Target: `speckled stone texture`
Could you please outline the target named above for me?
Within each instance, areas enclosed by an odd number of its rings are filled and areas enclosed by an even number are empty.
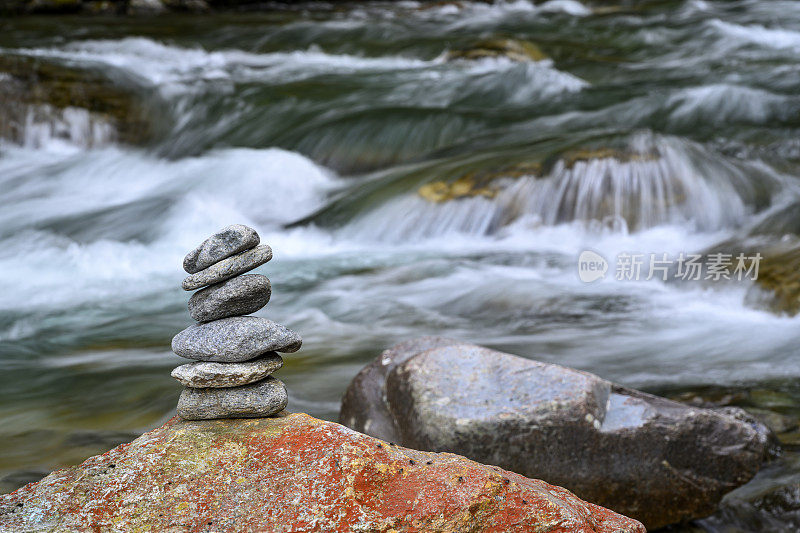
[[[227,258],[185,278],[182,283],[182,289],[190,291],[209,285],[218,283],[254,269],[272,259],[272,249],[267,245],[261,245],[252,249]]]
[[[272,418],[241,420],[184,421],[174,418],[161,427],[75,467],[56,472],[9,495],[0,495],[0,531],[19,532],[57,531],[248,532],[449,532],[646,533],[640,523],[582,500],[563,488],[450,454],[422,452],[401,448],[302,413]]]
[[[193,294],[188,303],[188,309],[193,319],[199,322],[206,322],[234,316],[247,315],[260,309],[268,303],[271,295],[271,287],[269,279],[263,275],[253,274],[245,274],[214,285],[209,286]]]
[[[269,353],[250,361],[238,363],[195,362],[179,366],[172,371],[171,376],[187,387],[206,388],[236,387],[260,381],[282,367],[284,361],[277,353]]]
[[[274,351],[288,353],[295,352],[301,347],[302,341],[299,335],[286,327],[265,318],[248,316],[227,318],[211,322],[193,325],[178,333],[172,340],[172,350],[178,355],[189,359],[227,363],[248,361],[267,352]]]
[[[282,382],[272,377],[268,377],[258,382],[242,386],[227,388],[185,388],[181,394],[177,408],[178,415],[187,420],[202,420],[224,418],[251,418],[266,417],[281,411],[286,407],[288,400],[286,388]]]
[[[240,224],[235,224],[224,228],[207,239],[191,252],[184,257],[183,264],[184,270],[190,274],[196,273],[228,257],[255,247],[259,244],[260,238],[255,230]]]
[[[770,445],[770,430],[741,411],[724,413],[685,405],[616,385],[595,375],[436,337],[406,342],[383,353],[354,379],[343,398],[340,420],[356,430],[381,436],[413,448],[460,453],[479,461],[500,466],[566,487],[582,497],[640,520],[650,529],[711,514],[724,494],[748,481],[757,472]]]

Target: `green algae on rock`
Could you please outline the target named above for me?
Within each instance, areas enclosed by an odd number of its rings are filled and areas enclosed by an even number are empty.
[[[326,531],[419,531],[442,532],[463,530],[493,532],[606,533],[645,533],[641,523],[580,499],[565,489],[451,454],[423,452],[403,448],[306,415],[283,413],[280,417],[242,420],[181,421],[177,418],[127,444],[89,459],[78,466],[58,471],[9,495],[0,496],[0,531],[85,531],[96,530],[145,531]]]

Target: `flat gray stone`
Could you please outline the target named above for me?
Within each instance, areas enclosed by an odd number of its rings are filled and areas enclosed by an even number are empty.
[[[234,316],[240,316],[250,314],[264,307],[269,301],[271,294],[271,287],[269,279],[263,275],[253,274],[245,274],[202,289],[192,295],[187,306],[193,319],[199,322],[206,322]]]
[[[182,289],[190,291],[209,285],[218,283],[254,269],[272,259],[272,249],[267,245],[261,245],[252,249],[227,258],[185,278],[182,283]]]
[[[171,372],[171,376],[187,387],[200,388],[220,388],[241,386],[260,381],[282,367],[283,359],[276,353],[269,353],[250,361],[239,363],[198,362],[182,365],[176,368]]]
[[[172,349],[177,355],[193,360],[229,363],[247,361],[271,351],[290,353],[296,351],[301,347],[302,341],[299,335],[291,330],[266,318],[248,316],[227,318],[211,322],[192,325],[179,333],[172,339]]]
[[[288,402],[286,387],[282,382],[272,377],[268,377],[258,382],[238,387],[226,388],[185,388],[180,396],[177,408],[178,415],[187,420],[198,420],[224,418],[253,418],[266,417],[277,413],[284,409]]]
[[[255,230],[240,224],[234,224],[224,228],[207,239],[185,257],[183,261],[183,269],[190,274],[196,273],[230,256],[253,248],[259,244],[260,238]]]

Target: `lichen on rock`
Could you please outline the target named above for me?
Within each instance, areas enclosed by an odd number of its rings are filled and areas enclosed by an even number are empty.
[[[267,531],[276,532],[303,531],[345,532],[350,531],[455,531],[581,533],[644,533],[644,528],[636,521],[580,499],[565,489],[451,454],[423,452],[403,448],[305,414],[284,414],[274,419],[181,421],[177,418],[131,442],[89,459],[79,466],[54,472],[40,482],[30,484],[11,494],[0,496],[0,531]]]

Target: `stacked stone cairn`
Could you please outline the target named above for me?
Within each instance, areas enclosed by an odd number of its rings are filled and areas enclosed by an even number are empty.
[[[271,298],[271,284],[268,278],[259,274],[245,274],[272,259],[272,249],[267,245],[259,245],[260,238],[256,231],[244,225],[231,225],[212,235],[184,258],[183,267],[190,275],[183,280],[182,287],[188,291],[200,289],[190,297],[188,306],[191,317],[198,322],[177,334],[172,341],[172,349],[177,355],[196,361],[176,368],[170,374],[185,386],[178,403],[177,412],[182,418],[192,420],[224,418],[250,418],[270,416],[285,409],[288,399],[285,385],[270,375],[284,364],[279,352],[291,353],[300,349],[302,341],[299,335],[285,327],[265,318],[248,316],[265,306]]]

